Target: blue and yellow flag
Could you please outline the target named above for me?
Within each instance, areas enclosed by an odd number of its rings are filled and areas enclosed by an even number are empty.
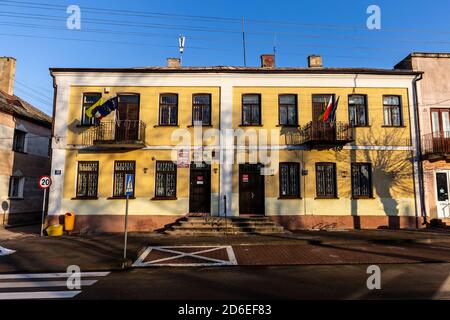
[[[92,118],[93,116],[93,110],[99,106],[101,106],[104,102],[102,98],[100,98],[97,102],[92,105],[92,106],[85,110],[85,113],[87,117]]]
[[[113,111],[117,109],[118,105],[118,96],[111,98],[106,101],[104,101],[101,99],[98,101],[92,106],[86,110],[86,114],[87,116],[92,118],[93,117],[99,120],[111,113]]]

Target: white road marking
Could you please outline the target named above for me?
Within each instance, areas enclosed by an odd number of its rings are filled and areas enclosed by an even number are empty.
[[[0,280],[15,279],[26,279],[47,278],[61,278],[68,277],[74,275],[71,273],[34,273],[29,274],[0,274]],[[80,277],[102,277],[106,276],[111,272],[82,272]]]
[[[26,281],[24,282],[0,282],[0,288],[26,288],[47,287],[67,287],[67,281]],[[92,285],[98,281],[96,280],[80,280],[80,285],[83,286],[88,286]]]
[[[197,266],[216,266],[237,265],[237,261],[233,250],[231,246],[214,246],[216,247],[208,246],[152,246],[145,249],[144,251],[133,264],[134,267],[166,266],[188,267]],[[220,250],[224,250],[227,252],[228,260],[222,260],[203,256],[200,254]],[[172,256],[151,261],[144,262],[145,259],[153,250],[173,254]],[[179,259],[184,257],[188,257],[197,259],[203,261],[196,263],[173,263],[173,260]],[[184,252],[179,250],[184,248],[196,248],[202,249],[194,252]]]
[[[8,249],[1,246],[0,247],[0,256],[4,256],[12,254],[16,252],[15,250]]]
[[[12,289],[16,288],[36,290],[35,291],[9,292],[0,292],[0,300],[36,299],[63,299],[72,298],[81,293],[81,290],[49,291],[36,291],[40,288],[63,287],[67,287],[67,279],[74,275],[71,273],[34,273],[30,274],[0,274],[0,289]],[[82,272],[80,277],[104,277],[106,276],[111,272]],[[99,280],[84,280],[80,279],[80,286],[83,287],[90,286],[96,283]],[[43,281],[40,279],[57,279],[53,280]]]
[[[10,300],[31,299],[63,299],[72,298],[81,293],[81,291],[45,291],[41,292],[14,292],[0,293],[0,300]]]
[[[433,299],[440,300],[450,300],[450,276],[448,276],[439,289],[435,294],[433,297]]]

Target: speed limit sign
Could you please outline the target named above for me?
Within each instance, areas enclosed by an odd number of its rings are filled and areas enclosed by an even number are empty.
[[[39,187],[42,189],[46,189],[50,187],[52,183],[52,181],[50,177],[48,176],[43,176],[39,178]]]

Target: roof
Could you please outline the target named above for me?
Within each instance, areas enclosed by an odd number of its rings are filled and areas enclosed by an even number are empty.
[[[4,112],[29,121],[46,127],[51,128],[52,124],[52,119],[51,117],[15,95],[10,95],[0,90],[0,111]]]
[[[450,53],[440,52],[413,52],[407,57],[412,57],[429,58],[450,58]]]
[[[394,75],[416,75],[422,73],[417,71],[407,70],[383,69],[361,68],[309,68],[291,67],[273,68],[251,67],[227,66],[205,66],[203,67],[182,67],[178,68],[160,67],[147,67],[125,68],[50,68],[51,74],[58,73],[86,73],[91,72],[114,73],[250,73],[273,74],[361,74]]]

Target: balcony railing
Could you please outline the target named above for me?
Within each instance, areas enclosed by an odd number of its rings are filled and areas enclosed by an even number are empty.
[[[144,146],[145,140],[145,132],[146,126],[144,122],[139,120],[120,120],[116,121],[102,121],[97,125],[90,128],[83,133],[83,144],[87,146],[91,146],[107,148],[139,148]]]
[[[287,133],[287,144],[294,145],[306,145],[312,148],[318,147],[319,148],[333,148],[342,146],[350,142],[354,141],[354,129],[347,123],[339,122],[331,123],[320,121],[313,121],[302,127],[301,127],[299,131],[291,132]]]
[[[442,133],[435,133],[424,135],[422,139],[423,155],[424,157],[429,159],[436,158],[445,158],[450,157],[450,132],[444,132]]]

